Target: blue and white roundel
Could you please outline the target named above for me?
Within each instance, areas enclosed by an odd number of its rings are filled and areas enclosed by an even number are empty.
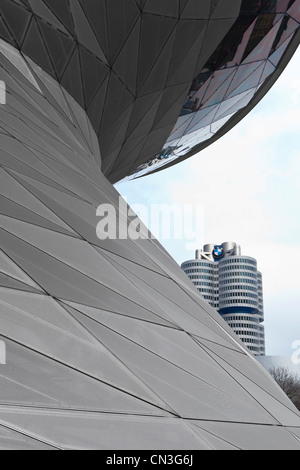
[[[223,246],[215,246],[213,252],[213,256],[215,259],[219,259],[223,257],[224,253],[224,251]]]

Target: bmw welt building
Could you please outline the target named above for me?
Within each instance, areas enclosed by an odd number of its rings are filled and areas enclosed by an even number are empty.
[[[261,100],[285,68],[299,44],[300,0],[0,0],[0,200],[0,342],[6,349],[6,364],[0,364],[0,449],[300,449],[300,414],[214,308],[207,303],[177,264],[155,239],[103,239],[96,234],[98,205],[110,204],[119,218],[119,195],[113,184],[125,178],[130,179],[164,169],[195,154],[223,136]],[[124,231],[130,219],[121,219]]]

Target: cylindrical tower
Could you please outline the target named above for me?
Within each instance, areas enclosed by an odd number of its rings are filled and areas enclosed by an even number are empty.
[[[220,303],[219,312],[227,323],[233,328],[236,333],[253,353],[259,356],[261,351],[260,338],[258,285],[257,264],[255,259],[249,257],[239,256],[232,256],[219,261],[219,275]]]
[[[214,244],[206,244],[203,248],[203,252],[209,260],[214,261],[213,255],[213,251],[215,246]]]
[[[227,253],[229,253],[236,249],[237,246],[236,243],[232,242],[225,242],[222,244],[225,255]]]
[[[265,347],[265,329],[263,325],[262,324],[264,321],[264,315],[263,294],[263,289],[262,274],[263,273],[259,272],[257,273],[258,291],[259,315],[260,329],[259,327],[260,333],[260,355],[265,355],[266,352]]]
[[[206,244],[203,249],[205,253],[212,253],[215,246],[215,244]]]
[[[220,314],[222,315],[235,310],[249,314],[254,314],[258,315],[259,311],[258,294],[257,267],[257,262],[253,258],[238,256],[233,256],[231,257],[225,258],[219,262],[219,276],[220,298]]]
[[[204,298],[206,300],[210,303],[210,305],[217,309],[219,308],[219,301],[218,278],[218,266],[214,262],[204,258],[199,249],[196,254],[196,259],[185,262],[181,266],[184,271],[192,281]],[[197,259],[197,255],[201,257]]]

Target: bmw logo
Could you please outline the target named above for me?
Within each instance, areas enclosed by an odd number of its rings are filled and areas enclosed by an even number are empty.
[[[215,246],[212,254],[213,254],[214,259],[221,259],[224,255],[224,251],[223,246]]]

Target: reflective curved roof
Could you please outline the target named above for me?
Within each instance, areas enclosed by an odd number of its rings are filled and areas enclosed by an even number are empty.
[[[0,0],[0,38],[18,49],[62,85],[86,111],[99,140],[101,152],[101,169],[111,182],[115,182],[126,177],[137,177],[159,169],[163,166],[173,164],[199,151],[230,128],[250,110],[254,101],[261,98],[286,64],[298,44],[300,0],[204,0],[113,0]]]
[[[300,15],[300,2],[285,0],[262,2],[255,2],[247,0],[243,2],[239,18],[199,74],[195,77],[179,117],[165,145],[160,153],[132,173],[131,178],[143,176],[161,168],[201,149],[201,144],[207,145],[239,111],[246,109],[261,88],[278,69],[280,62],[299,29]]]

